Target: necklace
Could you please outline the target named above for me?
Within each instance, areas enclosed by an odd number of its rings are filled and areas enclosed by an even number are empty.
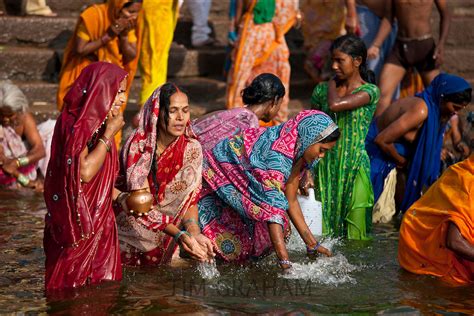
[[[156,154],[159,156],[163,153],[166,148],[166,146],[162,146],[160,142],[158,141],[157,140],[156,149]]]

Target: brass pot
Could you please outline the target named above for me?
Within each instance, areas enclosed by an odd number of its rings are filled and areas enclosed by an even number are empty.
[[[147,191],[147,189],[141,189],[137,190],[131,191],[126,201],[126,204],[131,214],[140,216],[145,215],[151,210],[153,203],[153,198],[152,194]]]

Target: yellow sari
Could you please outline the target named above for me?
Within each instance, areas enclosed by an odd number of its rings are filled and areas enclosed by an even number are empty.
[[[253,0],[244,14],[239,29],[239,36],[232,54],[232,66],[229,72],[227,80],[226,103],[226,108],[244,107],[241,97],[241,91],[258,75],[266,72],[275,74],[280,78],[286,90],[285,96],[276,120],[280,122],[286,121],[288,117],[289,89],[290,72],[291,70],[289,62],[289,50],[285,40],[284,36],[295,23],[297,8],[294,1],[276,0],[276,10],[272,23],[255,24],[253,17],[253,10],[258,0]]]
[[[460,284],[474,283],[474,263],[459,257],[452,251],[446,247],[446,239],[449,222],[454,223],[462,235],[470,244],[474,246],[474,153],[469,158],[448,168],[443,174],[418,201],[411,206],[404,216],[400,230],[400,236],[398,252],[398,259],[401,266],[412,273],[433,275],[442,278],[447,281]]]
[[[139,61],[142,81],[142,89],[140,95],[139,104],[142,105],[146,102],[155,89],[165,83],[167,78],[168,59],[170,47],[172,42],[178,15],[178,0],[144,0],[142,8],[144,18],[140,21],[140,28],[142,31],[142,36],[141,53]]]
[[[106,4],[93,5],[86,9],[80,16],[73,35],[69,40],[65,50],[61,69],[59,86],[57,94],[57,104],[58,110],[62,110],[64,97],[83,69],[90,64],[96,61],[106,61],[121,67],[128,72],[127,98],[137,68],[138,50],[136,59],[124,65],[122,55],[119,48],[119,39],[115,38],[97,50],[93,56],[89,56],[81,57],[75,53],[76,40],[81,29],[85,30],[90,40],[93,41],[102,37],[111,24],[111,21],[119,15],[121,9],[125,3],[129,2],[129,0],[108,0]],[[137,48],[141,39],[138,37]],[[121,111],[125,110],[125,103]],[[137,35],[139,30],[136,30]]]

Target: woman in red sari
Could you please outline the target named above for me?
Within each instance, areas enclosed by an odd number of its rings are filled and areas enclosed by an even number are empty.
[[[214,255],[212,244],[201,232],[197,218],[197,203],[201,186],[202,158],[201,144],[193,136],[189,127],[190,113],[188,99],[174,84],[168,83],[155,90],[143,107],[139,115],[139,125],[128,139],[122,149],[120,179],[117,186],[123,191],[129,192],[120,194],[115,209],[123,264],[134,265],[153,265],[169,263],[178,244],[195,259],[203,261],[211,261]],[[140,216],[128,209],[127,204],[131,206],[129,195],[134,195],[136,191],[152,193],[153,199],[153,208],[146,215]]]
[[[72,86],[65,98],[65,106],[56,124],[52,143],[51,158],[46,175],[44,196],[48,211],[45,220],[44,245],[46,257],[46,274],[45,283],[47,291],[81,286],[87,284],[96,284],[106,280],[120,280],[122,275],[116,225],[112,207],[112,195],[118,168],[117,148],[113,145],[113,137],[124,125],[123,118],[119,110],[125,99],[127,72],[115,65],[98,61],[86,67]]]

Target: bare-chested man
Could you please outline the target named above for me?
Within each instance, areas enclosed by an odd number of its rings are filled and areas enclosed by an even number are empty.
[[[449,31],[450,15],[447,7],[446,0],[391,0],[391,5],[386,6],[385,15],[376,38],[368,51],[369,58],[374,58],[379,54],[379,50],[384,40],[390,32],[392,19],[396,18],[398,25],[397,40],[390,55],[387,59],[380,77],[381,98],[375,113],[375,117],[381,115],[391,103],[392,96],[398,85],[403,78],[408,68],[415,67],[421,75],[424,86],[427,87],[434,77],[439,74],[439,66],[443,63],[444,53],[444,45]],[[440,15],[440,27],[438,44],[436,44],[432,36],[432,31],[430,21],[433,4],[435,4]]]
[[[373,120],[366,139],[366,148],[371,161],[371,178],[376,202],[384,189],[384,180],[395,166],[401,175],[408,174],[406,189],[401,178],[397,179],[400,209],[404,211],[420,196],[423,188],[430,185],[437,179],[440,169],[441,146],[443,141],[444,127],[451,116],[466,107],[471,100],[472,88],[466,80],[457,76],[446,74],[439,74],[421,94],[417,96],[400,99],[389,106],[380,116]]]
[[[368,48],[371,47],[376,37],[385,13],[385,6],[390,5],[390,1],[372,0],[356,0],[356,6],[360,36]],[[383,65],[385,60],[391,51],[396,39],[397,31],[397,26],[395,22],[392,26],[390,33],[383,41],[377,57],[366,60],[368,67],[375,73],[377,81],[378,82]]]

